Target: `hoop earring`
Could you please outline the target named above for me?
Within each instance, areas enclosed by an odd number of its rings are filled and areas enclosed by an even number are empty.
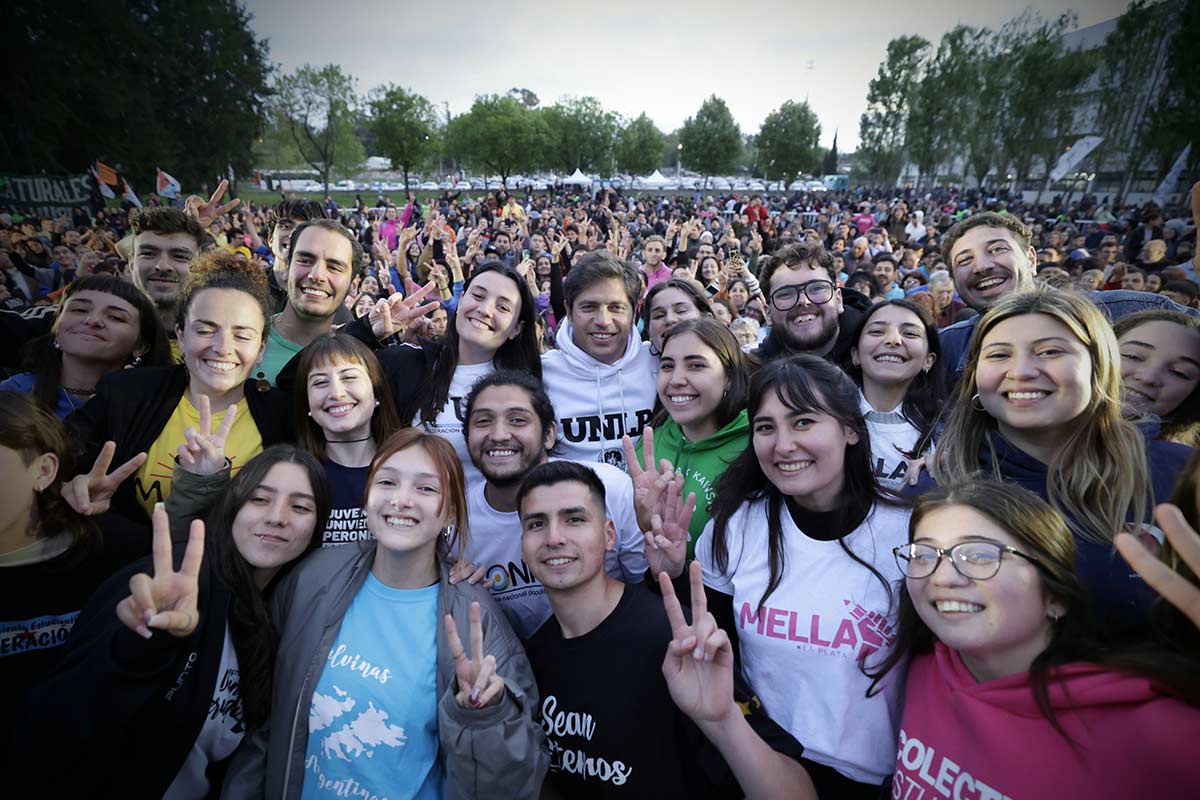
[[[142,356],[138,355],[135,355],[131,362],[131,366],[136,367],[140,366],[142,362]]]
[[[981,401],[979,393],[975,393],[972,398],[970,402],[971,408],[977,411],[986,411],[986,410]]]

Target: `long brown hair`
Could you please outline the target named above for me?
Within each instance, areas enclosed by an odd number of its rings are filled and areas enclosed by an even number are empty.
[[[1200,385],[1197,385],[1188,396],[1172,412],[1161,419],[1160,438],[1194,447],[1200,446]],[[1200,331],[1200,318],[1169,309],[1149,309],[1124,316],[1113,323],[1113,330],[1118,340],[1141,325],[1152,322],[1166,322],[1195,331]]]

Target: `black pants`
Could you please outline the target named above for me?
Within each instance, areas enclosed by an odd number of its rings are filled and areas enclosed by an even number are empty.
[[[799,760],[807,771],[815,787],[819,800],[879,800],[885,797],[885,785],[875,785],[858,782],[846,777],[833,768],[803,758]]]

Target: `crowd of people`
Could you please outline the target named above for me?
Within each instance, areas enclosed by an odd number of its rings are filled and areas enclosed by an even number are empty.
[[[271,206],[227,200],[225,181],[208,198],[47,218],[0,214],[0,453],[5,475],[0,506],[0,674],[17,692],[0,718],[7,773],[54,796],[265,797],[882,798],[1192,797],[1200,783],[1190,744],[1200,731],[1200,324],[1197,242],[1200,183],[1188,209],[1108,205],[1086,197],[1067,208],[953,189],[711,197],[513,191],[349,206],[285,196]]]

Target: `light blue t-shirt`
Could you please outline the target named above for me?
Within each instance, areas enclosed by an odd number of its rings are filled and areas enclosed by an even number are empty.
[[[275,387],[277,375],[288,362],[297,354],[303,350],[303,346],[297,344],[286,339],[276,332],[276,324],[280,315],[276,314],[273,318],[268,334],[268,339],[261,364],[259,368],[251,371],[251,378],[257,378],[259,371],[271,385]]]
[[[439,584],[416,590],[400,590],[385,586],[372,573],[349,605],[314,692],[310,712],[302,800],[354,797],[441,799],[443,795],[444,771],[438,757],[436,666],[437,598]]]

